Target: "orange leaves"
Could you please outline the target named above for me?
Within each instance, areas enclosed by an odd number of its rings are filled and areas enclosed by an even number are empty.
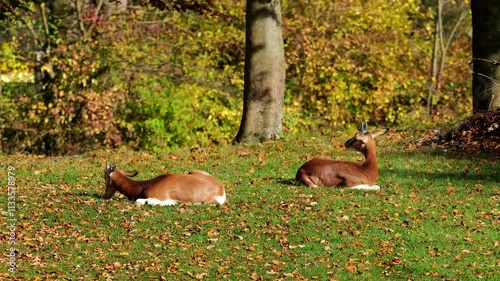
[[[462,256],[465,255],[471,254],[470,253],[470,251],[468,250],[463,250],[457,255],[456,255],[454,259],[456,260],[454,261],[458,261],[462,260]]]
[[[391,247],[382,247],[377,250],[377,254],[382,256],[385,255],[390,255],[394,253],[394,249]]]
[[[252,279],[250,280],[257,281],[264,280],[264,278],[262,276],[255,272],[253,272],[250,277]]]
[[[207,236],[210,237],[220,236],[219,235],[219,234],[216,230],[212,229],[213,230],[209,230],[207,233]]]
[[[350,273],[361,273],[365,271],[370,270],[370,262],[364,261],[357,259],[349,259],[347,263],[345,264],[344,269],[346,271]]]
[[[187,274],[197,280],[201,280],[205,278],[208,274],[206,272],[200,273],[195,274],[190,272],[187,272]]]

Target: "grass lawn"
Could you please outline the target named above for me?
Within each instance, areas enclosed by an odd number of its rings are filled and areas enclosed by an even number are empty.
[[[464,155],[427,148],[414,147],[411,141],[417,133],[391,132],[378,138],[379,178],[380,191],[351,191],[338,188],[307,188],[293,183],[296,171],[303,162],[315,156],[324,155],[343,160],[363,161],[362,154],[344,150],[342,144],[351,134],[294,137],[259,145],[243,145],[184,150],[161,154],[123,149],[116,151],[94,151],[80,156],[64,157],[41,157],[30,155],[0,156],[2,194],[0,201],[2,208],[0,256],[0,276],[16,280],[127,280],[131,278],[142,280],[469,280],[500,280],[500,176],[498,158],[488,155]],[[185,173],[192,169],[203,169],[215,175],[226,187],[228,201],[224,206],[181,204],[172,207],[142,206],[116,195],[110,201],[99,198],[104,190],[103,172],[106,159],[117,164],[121,170],[139,170],[138,179],[149,178],[166,172]],[[15,187],[15,208],[8,208],[8,167],[13,167]],[[10,254],[16,267],[13,274],[9,270]]]

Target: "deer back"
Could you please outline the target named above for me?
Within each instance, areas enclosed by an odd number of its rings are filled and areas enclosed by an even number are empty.
[[[216,197],[220,197],[225,196],[225,192],[221,183],[214,177],[208,174],[194,173],[188,174],[166,174],[158,177],[150,183],[150,186],[145,189],[144,198],[155,198],[161,201],[169,200],[186,201],[196,203],[209,203],[214,202]]]

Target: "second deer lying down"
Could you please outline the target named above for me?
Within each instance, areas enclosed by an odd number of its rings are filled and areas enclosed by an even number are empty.
[[[328,157],[321,157],[315,158],[307,162],[300,167],[296,175],[296,182],[305,184],[310,187],[324,186],[328,187],[333,186],[344,186],[351,189],[374,190],[379,190],[380,188],[375,182],[378,175],[377,161],[375,151],[375,143],[373,138],[386,133],[389,129],[380,129],[370,133],[367,124],[364,120],[360,128],[356,133],[354,137],[346,141],[344,145],[347,149],[358,151],[364,154],[365,158],[365,162],[361,164],[359,163],[347,161],[336,161]]]
[[[174,205],[180,201],[184,202],[203,203],[213,203],[224,204],[226,200],[226,196],[224,188],[220,182],[213,176],[203,171],[197,170],[192,171],[187,174],[165,174],[149,180],[137,181],[128,178],[139,174],[136,172],[123,172],[117,169],[116,164],[110,165],[106,162],[105,174],[106,188],[104,198],[109,199],[117,191],[139,204],[161,205],[162,206]]]

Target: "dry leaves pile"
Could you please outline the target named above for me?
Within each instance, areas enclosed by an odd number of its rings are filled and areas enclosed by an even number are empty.
[[[459,122],[455,128],[442,135],[435,136],[430,139],[419,140],[417,144],[424,145],[437,145],[438,147],[443,149],[452,148],[468,153],[485,152],[500,156],[500,109],[499,109],[482,114],[477,114],[463,121]]]

